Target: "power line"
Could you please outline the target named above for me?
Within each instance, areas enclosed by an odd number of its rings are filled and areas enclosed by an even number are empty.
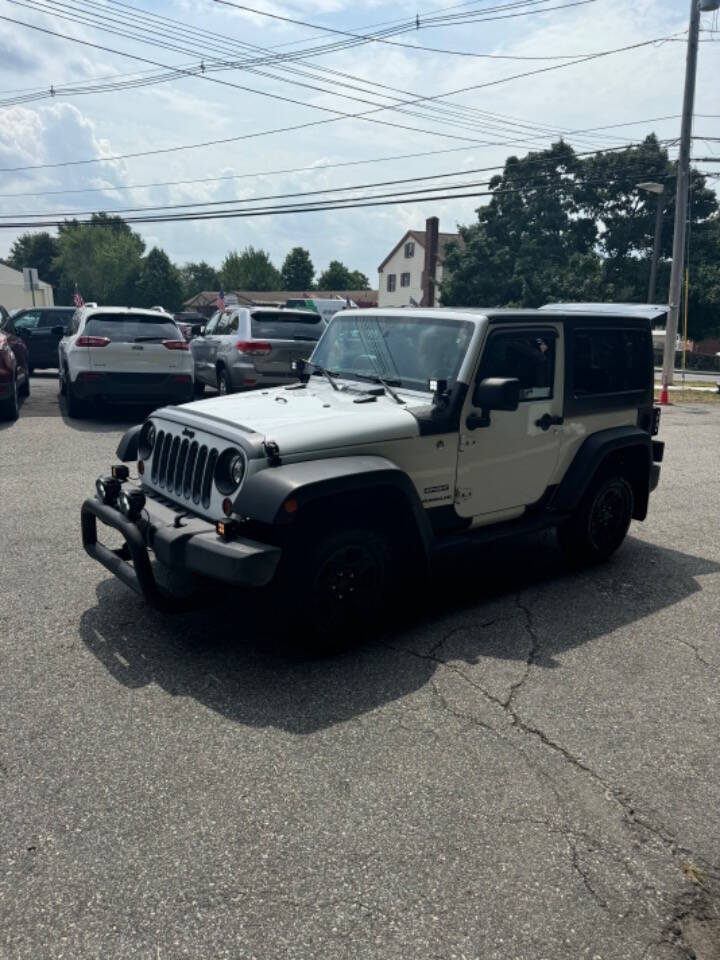
[[[399,124],[369,116],[374,113],[396,109],[391,105],[380,106],[368,111],[352,114],[330,108],[309,104],[276,94],[269,93],[201,74],[202,79],[298,105],[307,106],[340,115],[329,119],[317,120],[266,131],[261,131],[236,137],[204,142],[204,146],[233,142],[281,133],[290,132],[335,122],[341,119],[362,119],[382,125],[429,134],[486,146],[495,144],[448,133],[439,133]],[[489,87],[515,79],[547,72],[617,53],[639,48],[656,41],[644,41],[570,62],[543,68],[435,95],[412,99],[409,104],[433,101],[449,96]],[[103,157],[47,164],[26,165],[21,167],[0,168],[0,172],[15,172],[92,163],[172,152],[190,147],[178,147],[139,152],[122,156]],[[142,57],[83,40],[84,45],[167,69],[167,65]],[[77,42],[75,38],[35,25],[0,15],[1,20],[17,24],[45,34]],[[20,5],[19,0],[9,0]]]
[[[316,164],[308,166],[212,177],[205,176],[191,179],[152,182],[148,183],[67,189],[44,191],[26,191],[0,194],[0,199],[94,193],[148,189],[160,187],[191,185],[198,183],[211,183],[298,173],[321,171],[332,169],[408,159],[414,159],[449,154],[471,150],[470,146],[463,146],[431,151],[426,151],[347,161],[325,164]],[[677,115],[649,118],[610,125],[614,127],[638,125],[669,119],[677,119]],[[627,149],[637,145],[637,141],[614,147],[603,148],[604,152]],[[580,157],[598,152],[596,149],[573,153]],[[486,172],[503,168],[504,164],[481,168]],[[186,149],[210,145],[203,143],[176,148]],[[585,128],[584,132],[607,129],[605,126],[596,128]],[[575,131],[567,131],[562,137],[574,135]],[[112,159],[124,159],[122,156]]]

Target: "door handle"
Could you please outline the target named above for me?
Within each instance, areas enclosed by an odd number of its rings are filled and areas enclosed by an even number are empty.
[[[565,419],[561,416],[554,416],[546,412],[542,417],[535,421],[535,425],[539,427],[544,431],[547,431],[552,425],[562,425]]]

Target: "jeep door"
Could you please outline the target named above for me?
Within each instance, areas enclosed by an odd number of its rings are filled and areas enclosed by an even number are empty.
[[[563,334],[561,325],[545,324],[541,327],[509,325],[499,327],[491,325],[474,380],[468,395],[461,423],[458,462],[456,510],[463,517],[481,517],[492,523],[494,514],[509,511],[520,512],[523,508],[540,500],[550,484],[559,458],[563,407]],[[520,403],[514,411],[490,410],[488,426],[475,426],[483,412],[474,402],[475,386],[487,377],[517,378],[520,382]]]

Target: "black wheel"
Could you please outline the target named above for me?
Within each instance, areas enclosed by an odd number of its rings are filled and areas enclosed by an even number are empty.
[[[25,398],[30,397],[30,373],[26,372],[25,380],[22,387],[20,391],[20,395]]]
[[[59,369],[59,392],[61,396],[65,396],[67,391],[67,371],[62,365]]]
[[[19,413],[19,393],[16,375],[13,380],[10,396],[0,401],[0,419],[5,420],[14,421],[18,419]]]
[[[77,396],[69,379],[65,380],[65,391],[67,410],[68,416],[72,418],[82,418],[86,412],[85,402]]]
[[[194,383],[194,394],[196,397],[200,397],[204,395],[205,389],[205,384],[196,380]]]
[[[217,372],[217,387],[218,391],[222,396],[233,392],[233,390],[230,378],[225,368],[221,367]]]
[[[359,528],[324,534],[313,545],[311,532],[287,551],[284,567],[279,573],[278,583],[279,599],[295,619],[295,626],[307,636],[313,636],[324,645],[340,646],[347,637],[353,635],[377,618],[385,605],[392,576],[392,551],[389,543],[379,531]]]
[[[599,562],[610,556],[622,543],[626,535],[632,518],[634,499],[632,487],[626,476],[618,474],[602,477],[593,483],[581,502],[574,516],[567,522],[558,528],[558,540],[562,548],[573,560],[583,563]]]

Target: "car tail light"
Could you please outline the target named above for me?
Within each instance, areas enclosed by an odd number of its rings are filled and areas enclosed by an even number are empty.
[[[272,346],[269,342],[261,341],[238,341],[236,347],[239,352],[251,355],[269,355],[272,351]]]
[[[104,347],[110,344],[110,339],[106,337],[96,336],[81,336],[76,341],[76,346],[81,347]]]
[[[170,350],[176,350],[189,351],[189,343],[185,340],[165,340],[162,344],[164,347]]]

